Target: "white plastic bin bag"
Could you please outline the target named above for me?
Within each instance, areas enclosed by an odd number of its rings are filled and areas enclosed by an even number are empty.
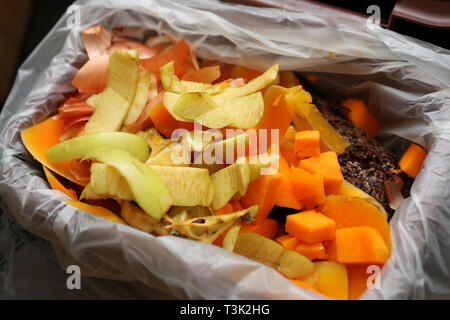
[[[20,68],[13,88],[2,111],[0,119],[0,192],[2,209],[25,229],[50,241],[62,266],[78,263],[84,276],[140,283],[149,288],[148,294],[143,294],[141,287],[137,296],[151,296],[150,291],[164,293],[165,297],[200,299],[312,299],[320,297],[311,292],[298,288],[273,269],[213,246],[175,237],[155,237],[128,226],[116,224],[81,211],[65,203],[66,196],[49,188],[41,168],[26,151],[21,141],[20,132],[54,114],[58,105],[74,90],[71,81],[77,70],[87,59],[79,31],[100,23],[110,31],[116,26],[125,26],[122,33],[143,40],[153,32],[166,33],[175,38],[183,38],[195,49],[199,57],[220,60],[263,70],[278,62],[282,70],[292,70],[319,75],[319,85],[338,97],[363,97],[382,123],[381,139],[394,151],[403,152],[406,140],[420,144],[429,151],[424,166],[413,184],[410,197],[403,201],[391,222],[392,254],[382,271],[380,289],[367,290],[362,299],[403,299],[450,298],[450,51],[348,17],[324,16],[319,12],[292,13],[283,10],[227,4],[216,1],[94,0],[79,1],[60,20]]]

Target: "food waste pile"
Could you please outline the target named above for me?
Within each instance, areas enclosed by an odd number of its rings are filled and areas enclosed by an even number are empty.
[[[88,59],[71,81],[76,91],[57,108],[56,114],[22,132],[22,140],[27,149],[42,166],[50,186],[72,198],[66,201],[74,207],[117,223],[125,224],[157,236],[176,236],[217,246],[274,268],[296,285],[325,297],[337,299],[358,299],[367,288],[368,268],[382,268],[391,254],[389,220],[402,197],[407,197],[411,183],[419,171],[426,154],[419,146],[412,144],[400,160],[375,140],[380,124],[363,102],[355,99],[331,103],[312,89],[317,79],[312,76],[300,80],[293,71],[280,71],[277,64],[264,71],[197,58],[193,49],[182,39],[176,40],[167,35],[152,36],[144,43],[115,36],[99,25],[81,32]]]

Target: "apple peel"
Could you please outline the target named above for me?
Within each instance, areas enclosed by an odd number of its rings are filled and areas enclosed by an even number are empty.
[[[46,155],[48,160],[53,163],[56,162],[63,162],[77,159],[81,159],[91,152],[100,148],[106,148],[104,147],[120,149],[128,152],[142,162],[145,162],[149,156],[149,149],[146,139],[140,136],[132,134],[120,132],[102,132],[92,134],[79,136],[60,143],[47,150]]]
[[[151,167],[159,176],[169,191],[172,197],[173,205],[180,206],[209,206],[213,200],[214,192],[208,170],[206,169],[187,167],[165,166],[160,166],[152,165]]]
[[[132,50],[126,51],[116,50],[110,56],[108,68],[108,76],[107,87],[101,94],[96,104],[94,112],[85,127],[85,133],[108,132],[120,130],[123,122],[129,110],[134,98],[139,78],[140,70],[138,54],[136,50]]]
[[[199,92],[211,94],[217,93],[223,90],[224,87],[222,83],[217,84],[213,85],[212,84],[190,81],[184,80],[180,80],[175,74],[174,61],[172,61],[160,68],[161,82],[164,88],[169,92],[181,94],[192,92]]]
[[[155,171],[141,162],[126,151],[115,149],[101,148],[90,153],[84,158],[90,159],[110,165],[116,169],[128,184],[134,199],[139,206],[149,215],[158,220],[169,210],[172,205],[172,199],[168,189]]]

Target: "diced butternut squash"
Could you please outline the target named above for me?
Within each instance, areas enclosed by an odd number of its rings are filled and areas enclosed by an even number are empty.
[[[324,204],[318,207],[318,210],[324,215],[335,221],[337,229],[362,226],[368,226],[377,230],[380,234],[388,248],[391,249],[390,232],[390,228],[385,216],[369,201],[366,199],[358,197],[336,196],[327,196]]]
[[[96,206],[74,200],[66,200],[66,202],[72,206],[89,213],[103,218],[108,220],[122,224],[126,224],[126,222],[124,221],[119,217],[111,211],[105,208],[100,206]]]
[[[404,153],[399,162],[399,165],[402,171],[406,173],[409,177],[415,178],[421,169],[422,164],[426,157],[426,152],[422,148],[415,144],[411,144],[405,153]]]
[[[339,300],[347,300],[349,295],[348,276],[347,269],[345,265],[340,263],[334,262],[325,261],[323,262],[314,262],[315,270],[319,270],[319,277],[317,281],[314,286],[317,290],[326,296],[332,298]]]
[[[285,96],[285,100],[290,107],[294,108],[296,114],[293,120],[294,125],[296,130],[316,130],[320,131],[321,144],[320,147],[323,152],[329,150],[334,151],[339,154],[343,153],[350,143],[334,129],[322,115],[316,106],[312,104],[312,99],[311,94],[300,88],[298,90],[294,90]]]
[[[279,164],[279,171],[282,176],[282,180],[278,188],[275,205],[282,207],[291,208],[299,211],[302,207],[301,203],[296,197],[291,184],[291,171],[287,162],[283,157],[280,157]]]
[[[295,250],[295,249],[298,245],[300,242],[297,238],[291,235],[285,235],[274,239],[279,243],[285,248],[289,250]]]
[[[282,180],[282,176],[279,171],[275,174],[262,175],[255,180],[250,183],[248,187],[247,192],[240,200],[240,203],[246,208],[250,207],[254,205],[258,205],[258,214],[254,217],[256,224],[258,224],[264,221],[274,206],[275,206],[277,190]]]
[[[342,106],[343,106],[351,111],[346,115],[347,118],[352,124],[361,129],[368,135],[373,138],[377,137],[380,127],[380,123],[375,117],[369,110],[364,102],[360,100],[356,99],[348,99],[342,102]]]
[[[261,224],[260,225],[260,232],[257,232],[260,234],[268,238],[273,239],[277,233],[278,231],[278,223],[276,220],[269,218],[268,218]]]
[[[331,151],[321,153],[318,157],[313,157],[306,159],[300,160],[299,166],[310,173],[315,174],[319,174],[323,175],[324,179],[324,185],[326,189],[331,188],[337,188],[341,185],[344,180],[340,167],[336,153]]]
[[[287,215],[286,220],[285,231],[290,234],[296,237],[301,241],[311,244],[322,241],[335,239],[335,222],[329,218],[316,211],[310,210],[311,211],[300,212],[295,214]]]
[[[325,201],[324,180],[323,176],[319,174],[311,174],[300,168],[291,167],[291,184],[293,188],[295,194],[298,200],[307,208],[312,208],[323,203]]]
[[[324,246],[322,242],[319,242],[311,244],[300,242],[297,245],[294,250],[305,256],[312,261],[318,259],[322,259],[326,258],[326,251]]]
[[[384,242],[379,232],[373,228],[366,226],[360,226],[362,227],[343,228],[336,230],[336,240],[337,258],[339,262],[347,264],[384,264],[390,255],[390,251]]]
[[[256,233],[270,239],[274,238],[278,230],[278,225],[277,221],[273,219],[267,218],[262,222],[258,224],[254,223],[248,224],[243,223],[240,232],[251,232]]]
[[[320,135],[319,131],[315,130],[303,130],[295,133],[295,152],[297,156],[301,159],[312,157],[316,157],[320,156]]]

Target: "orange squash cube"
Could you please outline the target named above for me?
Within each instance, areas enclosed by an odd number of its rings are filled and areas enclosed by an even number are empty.
[[[366,226],[362,226],[360,227],[344,228],[336,230],[336,240],[337,260],[342,263],[349,264],[384,264],[390,255],[390,251],[380,234],[376,229]]]
[[[291,208],[297,210],[301,210],[302,206],[301,202],[297,199],[294,192],[293,193],[293,188],[290,181],[291,171],[287,162],[283,157],[280,157],[279,164],[279,171],[282,175],[282,179],[277,191],[275,205],[282,207]]]
[[[364,102],[360,100],[356,99],[348,99],[342,102],[342,106],[350,110],[346,117],[353,124],[357,127],[361,129],[368,135],[373,138],[377,137],[380,127],[380,123],[375,117],[369,110]]]
[[[285,231],[290,234],[298,238],[299,240],[309,244],[312,244],[326,240],[332,240],[335,236],[335,222],[327,217],[313,210],[308,210],[310,211],[300,212],[295,214],[287,215],[286,220]]]
[[[295,194],[297,198],[306,208],[312,208],[325,202],[324,180],[323,176],[319,174],[311,174],[300,168],[295,167],[291,167],[291,184]]]
[[[303,130],[295,133],[295,152],[297,156],[301,159],[312,157],[316,157],[320,155],[320,135],[319,131],[315,130]]]
[[[319,174],[323,175],[324,179],[324,185],[326,189],[334,189],[339,188],[344,180],[340,167],[336,152],[331,151],[321,153],[318,157],[313,157],[306,159],[301,160],[299,164],[300,167],[312,174]]]
[[[336,225],[336,229],[356,227],[367,226],[371,227],[377,230],[386,244],[388,248],[391,248],[390,231],[389,224],[384,213],[382,212],[368,200],[360,197],[334,196],[327,196],[324,204],[319,206],[317,210],[326,216],[335,221]],[[330,260],[330,253],[336,252],[334,250],[330,251],[330,244],[324,244],[329,250],[328,252]]]
[[[399,161],[399,165],[402,171],[406,173],[409,177],[415,178],[419,172],[422,166],[422,164],[426,156],[426,152],[422,148],[415,144],[411,144]]]
[[[250,183],[246,194],[239,200],[242,206],[246,208],[250,207],[254,205],[258,205],[258,212],[254,218],[256,223],[258,224],[264,221],[274,206],[275,206],[277,190],[282,180],[282,176],[279,171],[275,174],[261,175],[255,180]]]

